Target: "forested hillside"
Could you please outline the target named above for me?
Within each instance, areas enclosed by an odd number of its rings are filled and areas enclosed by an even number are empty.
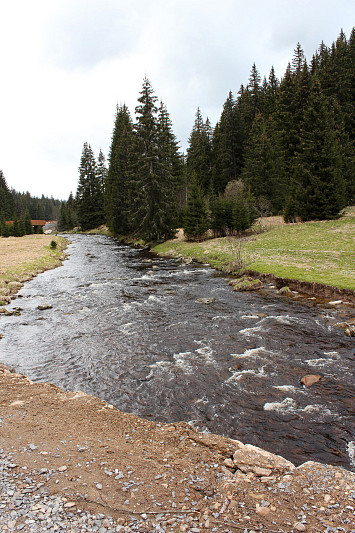
[[[52,198],[45,197],[43,194],[41,198],[31,196],[30,192],[21,193],[9,188],[2,170],[0,170],[0,235],[8,236],[14,232],[11,230],[15,229],[15,236],[21,236],[19,235],[32,232],[31,220],[57,220],[61,206],[62,201]],[[5,220],[14,222],[14,227],[5,225]]]
[[[157,98],[148,79],[144,79],[133,119],[126,105],[117,107],[107,171],[102,153],[97,162],[89,144],[84,144],[76,199],[71,198],[62,211],[63,229],[75,222],[88,229],[105,221],[115,234],[133,234],[145,240],[162,240],[170,237],[177,226],[183,226],[189,239],[201,239],[210,228],[216,236],[245,231],[258,215],[282,214],[287,222],[336,218],[345,206],[355,200],[354,159],[354,105],[355,39],[353,30],[349,38],[342,32],[329,48],[323,42],[308,63],[299,43],[281,81],[277,78],[273,67],[263,79],[253,63],[247,85],[240,87],[236,95],[229,91],[219,120],[213,129],[208,118],[204,120],[201,110],[197,110],[186,154],[181,154],[167,109]]]

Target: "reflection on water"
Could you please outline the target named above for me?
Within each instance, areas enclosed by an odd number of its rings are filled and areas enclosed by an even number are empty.
[[[151,419],[168,422],[181,420],[190,421],[195,427],[258,445],[288,458],[297,464],[310,459],[349,467],[354,454],[354,381],[353,377],[354,341],[332,326],[336,320],[324,310],[276,296],[233,292],[224,278],[212,270],[197,264],[187,265],[176,260],[156,258],[148,253],[120,245],[105,236],[71,236],[70,259],[61,268],[44,273],[26,285],[13,305],[24,308],[20,317],[0,317],[2,334],[0,359],[14,366],[33,380],[49,381],[69,390],[82,390],[101,397],[121,409]],[[300,385],[300,377],[311,373],[319,373],[325,378],[308,389]],[[38,311],[39,304],[51,304],[53,309]],[[211,304],[200,303],[199,298],[214,298]]]

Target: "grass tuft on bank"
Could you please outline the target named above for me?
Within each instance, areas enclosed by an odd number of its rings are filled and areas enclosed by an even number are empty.
[[[258,272],[301,281],[314,282],[343,289],[355,290],[355,207],[348,208],[344,216],[337,220],[320,221],[292,224],[283,224],[280,217],[264,218],[261,223],[267,230],[244,238],[231,237],[212,239],[197,243],[190,243],[180,239],[170,240],[156,246],[151,250],[157,253],[164,255],[182,256],[196,259],[223,271],[239,271],[234,267],[238,262],[243,264],[245,270],[252,270]],[[260,228],[259,224],[255,228],[255,232]]]

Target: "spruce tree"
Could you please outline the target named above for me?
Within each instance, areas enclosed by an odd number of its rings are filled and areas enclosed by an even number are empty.
[[[263,111],[264,103],[264,97],[262,88],[260,75],[254,62],[252,67],[247,87],[245,89],[242,85],[239,92],[239,98],[237,104],[240,114],[244,135],[244,142],[246,142],[250,133],[253,122],[257,114]]]
[[[177,225],[178,191],[183,181],[183,158],[179,150],[178,143],[172,129],[172,123],[170,117],[164,104],[161,102],[158,115],[158,136],[159,156],[163,172],[163,176],[165,203],[162,224],[167,229],[164,230],[165,238],[172,237],[175,233],[175,229]]]
[[[1,209],[0,211],[0,236],[5,236],[6,219],[3,211]]]
[[[294,161],[294,177],[293,194],[290,198],[290,203],[294,204],[295,213],[303,220],[322,219],[329,219],[337,217],[346,204],[345,197],[345,185],[342,173],[342,151],[336,132],[334,110],[331,101],[325,97],[321,90],[319,82],[315,79],[312,87],[308,105],[305,111],[300,136],[299,150]],[[287,215],[293,214],[287,205]]]
[[[228,230],[229,234],[244,232],[252,226],[257,217],[257,212],[255,204],[255,199],[250,190],[250,187],[245,185],[243,181],[241,179],[232,181],[227,185],[224,195],[224,197],[226,204],[226,211],[228,223]]]
[[[243,158],[243,134],[241,121],[239,111],[236,107],[231,91],[224,105],[220,120],[217,124],[214,132],[212,144],[212,166],[213,188],[216,193],[223,192],[228,182],[237,178],[241,171]]]
[[[23,218],[24,222],[24,233],[28,235],[34,234],[33,233],[33,227],[31,221],[30,215],[28,210],[27,209]]]
[[[285,182],[284,155],[281,145],[279,136],[272,118],[266,119],[260,113],[255,119],[245,153],[245,163],[242,176],[245,182],[250,188],[255,197],[260,201],[263,198],[267,198],[270,203],[271,210],[273,214],[278,214],[282,212],[287,192]]]
[[[99,155],[97,161],[97,169],[96,176],[97,174],[97,179],[101,187],[102,191],[104,191],[104,189],[107,177],[108,170],[106,166],[106,160],[104,155],[101,149],[100,148]]]
[[[66,231],[69,229],[73,229],[68,227],[69,226],[68,221],[68,212],[67,203],[63,201],[60,211],[58,221],[58,230],[61,231]]]
[[[14,237],[20,237],[22,232],[21,231],[19,219],[16,216],[13,223],[12,232]]]
[[[262,88],[261,87],[261,78],[255,63],[253,63],[249,78],[248,88],[251,99],[251,106],[253,118],[257,112],[261,111]]]
[[[300,76],[305,60],[304,52],[299,42],[298,42],[296,47],[292,61],[292,71],[296,76],[296,77]]]
[[[98,227],[104,222],[103,206],[103,191],[102,184],[97,174],[97,167],[95,158],[92,150],[89,144],[85,142],[83,148],[79,170],[79,179],[76,196],[78,220],[82,230],[84,231]]]
[[[134,202],[133,187],[133,180],[135,172],[134,163],[134,147],[133,124],[129,111],[126,105],[117,107],[113,132],[109,156],[109,166],[105,186],[105,212],[107,224],[111,231],[116,235],[130,234],[133,230]]]
[[[135,200],[134,205],[135,211],[134,222],[136,229],[136,233],[146,241],[155,241],[170,237],[174,232],[174,215],[171,216],[172,203],[177,202],[177,186],[174,174],[171,167],[173,159],[172,155],[174,151],[170,121],[165,109],[158,113],[157,100],[149,80],[145,76],[136,109],[135,138],[136,154],[136,161]]]
[[[228,214],[228,206],[226,205],[226,201],[222,194],[217,195],[219,196],[214,195],[210,200],[209,206],[210,208],[210,228],[213,232],[215,238],[225,236],[229,225]]]
[[[197,178],[205,194],[209,193],[211,189],[212,183],[211,166],[212,148],[210,128],[208,119],[204,123],[200,109],[198,108],[196,113],[194,125],[188,141],[186,166],[187,164],[187,171],[189,175],[196,173]]]
[[[8,187],[5,177],[2,170],[0,170],[0,209],[4,214],[5,218],[9,220],[13,217],[15,210],[15,205],[13,196],[11,192]]]
[[[183,227],[185,236],[187,240],[195,241],[202,240],[206,237],[209,226],[209,217],[206,202],[202,188],[199,183],[197,175],[194,171],[190,180],[187,205],[185,210],[184,225]]]
[[[275,115],[276,101],[277,94],[279,87],[280,83],[275,73],[274,67],[272,65],[269,76],[264,93],[263,104],[263,111],[265,116]]]

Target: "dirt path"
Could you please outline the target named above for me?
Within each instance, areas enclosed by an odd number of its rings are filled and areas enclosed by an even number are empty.
[[[60,495],[73,517],[84,509],[100,517],[112,517],[116,529],[100,529],[100,531],[216,531],[313,532],[336,531],[330,528],[342,527],[345,532],[353,532],[355,487],[354,475],[340,468],[309,463],[297,468],[282,458],[219,436],[197,433],[187,424],[158,424],[121,412],[97,398],[78,392],[66,392],[52,385],[35,383],[0,366],[0,447],[11,459],[17,489],[10,491],[16,497],[27,485],[21,474],[33,477],[39,493],[45,489],[52,495]],[[27,516],[18,518],[15,530],[30,531]]]

